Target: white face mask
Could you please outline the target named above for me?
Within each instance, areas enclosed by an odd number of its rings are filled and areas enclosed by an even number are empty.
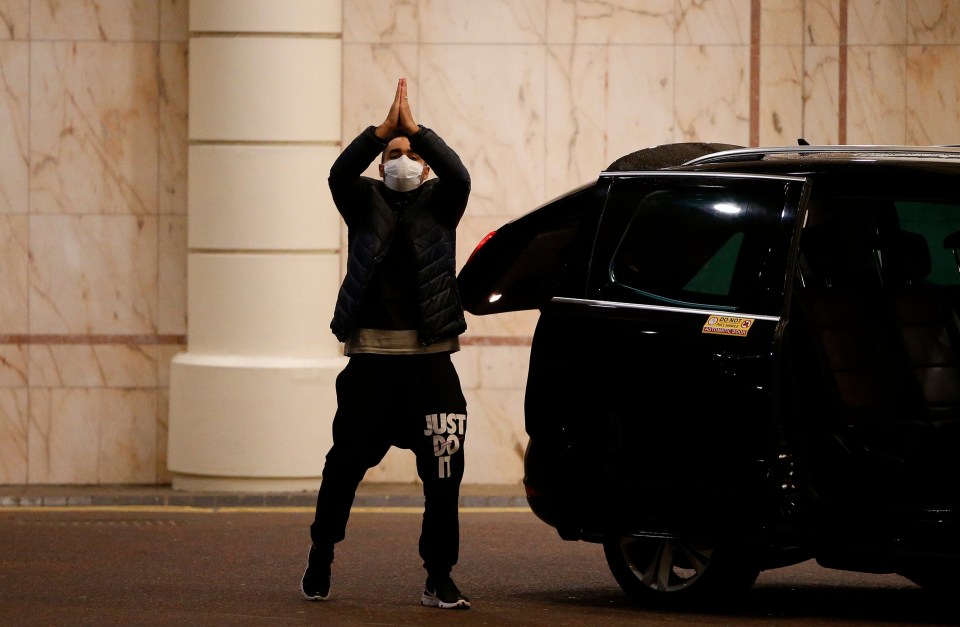
[[[385,184],[389,189],[400,192],[410,191],[417,188],[422,182],[421,178],[423,171],[423,165],[409,158],[405,154],[399,157],[383,163],[384,173],[384,180]]]

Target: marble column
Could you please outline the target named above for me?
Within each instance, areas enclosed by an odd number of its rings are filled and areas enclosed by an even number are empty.
[[[340,223],[326,184],[329,167],[339,153],[341,129],[341,0],[190,0],[188,223],[188,348],[171,363],[168,463],[174,489],[248,491],[317,489],[330,436],[330,424],[335,408],[335,377],[344,364],[340,346],[328,329],[340,276]]]

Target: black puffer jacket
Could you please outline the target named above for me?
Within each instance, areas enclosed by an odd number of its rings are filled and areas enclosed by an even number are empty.
[[[398,228],[397,214],[389,207],[385,195],[388,191],[381,180],[363,176],[363,172],[387,145],[374,134],[374,127],[370,126],[352,141],[333,164],[328,181],[334,201],[348,228],[348,257],[346,274],[339,291],[331,327],[332,331],[341,342],[345,342],[354,326],[359,308],[379,264],[397,237],[410,237],[417,274],[417,298],[420,316],[419,336],[422,344],[429,345],[438,340],[457,336],[467,329],[456,280],[456,228],[465,211],[471,187],[469,174],[457,154],[432,130],[422,126],[419,132],[410,137],[411,148],[425,160],[437,176],[421,184],[411,205],[404,212],[404,228]]]

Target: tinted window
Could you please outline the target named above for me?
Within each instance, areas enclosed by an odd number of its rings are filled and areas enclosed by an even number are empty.
[[[658,190],[646,193],[640,189],[632,190],[628,196],[621,193],[616,203],[626,203],[631,216],[615,249],[609,268],[609,281],[640,295],[664,303],[730,309],[757,303],[770,288],[769,277],[764,277],[764,269],[769,270],[773,250],[777,244],[784,204],[783,184],[769,183],[762,185],[750,185],[699,186]]]
[[[906,282],[923,282],[943,286],[960,286],[957,256],[960,251],[960,203],[939,200],[898,197],[836,195],[831,197],[814,199],[807,230],[821,232],[815,237],[811,235],[809,245],[801,243],[801,269],[805,278],[814,284],[896,286]]]
[[[960,272],[958,272],[958,262],[954,248],[959,243],[948,239],[950,235],[960,233],[960,204],[949,203],[897,201],[895,206],[901,229],[923,235],[927,242],[930,255],[930,273],[925,277],[926,281],[940,285],[960,285]]]

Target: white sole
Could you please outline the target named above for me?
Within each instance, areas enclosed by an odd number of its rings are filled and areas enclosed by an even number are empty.
[[[327,601],[331,595],[329,589],[326,596],[311,596],[306,593],[304,589],[303,582],[309,565],[301,578],[300,587],[299,585],[302,596],[307,600],[312,601]]]
[[[465,600],[459,600],[453,603],[447,603],[434,596],[423,594],[421,598],[421,605],[428,607],[437,607],[441,609],[470,609],[470,602]]]

